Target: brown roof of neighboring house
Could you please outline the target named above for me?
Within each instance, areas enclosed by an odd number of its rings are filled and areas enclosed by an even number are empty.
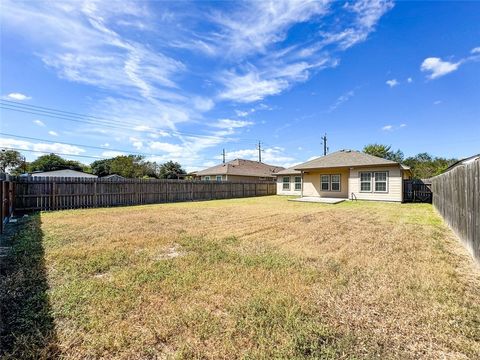
[[[399,163],[393,161],[370,155],[358,151],[350,150],[342,150],[317,158],[298,165],[293,168],[296,170],[303,170],[323,168],[342,167],[367,166],[386,165],[399,165]]]
[[[198,176],[219,175],[229,175],[250,176],[267,177],[271,177],[275,176],[277,172],[284,169],[284,168],[254,161],[241,159],[237,159],[224,163],[199,171],[192,173]]]

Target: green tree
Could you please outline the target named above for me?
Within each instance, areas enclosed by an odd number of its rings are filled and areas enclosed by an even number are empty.
[[[178,162],[169,161],[159,166],[160,167],[159,172],[159,177],[162,179],[176,179],[186,174],[186,172],[181,166]]]
[[[77,170],[78,171],[83,171],[88,170],[86,166],[77,161],[70,160],[64,159],[58,155],[51,153],[53,154],[43,155],[39,157],[34,161],[29,164],[29,171],[49,171],[65,169]]]
[[[402,150],[393,151],[390,145],[377,144],[375,143],[373,144],[369,144],[363,147],[363,152],[365,153],[374,156],[397,162],[402,162],[404,157]]]
[[[158,165],[154,162],[144,161],[144,156],[134,155],[121,155],[113,158],[95,161],[91,165],[92,171],[95,175],[102,176],[117,174],[127,178],[148,178],[152,177],[154,178],[158,177],[157,172]]]
[[[101,160],[97,160],[93,162],[90,166],[93,174],[98,176],[101,177],[106,176],[111,174],[110,170],[110,166],[112,159],[103,159]]]
[[[417,179],[426,179],[440,174],[446,170],[450,165],[457,161],[456,159],[449,159],[441,157],[434,157],[427,153],[420,153],[415,156],[405,159],[404,164],[410,167],[414,178]]]
[[[15,150],[3,149],[0,152],[0,172],[6,173],[4,172],[8,171],[12,171],[11,170],[24,164],[24,158],[21,153]]]

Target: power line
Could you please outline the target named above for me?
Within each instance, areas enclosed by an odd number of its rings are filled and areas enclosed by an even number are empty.
[[[104,157],[94,156],[85,155],[71,154],[61,153],[53,151],[44,151],[28,149],[12,147],[2,147],[2,149],[12,150],[19,151],[24,151],[37,153],[50,154],[54,154],[59,155],[72,157],[89,158],[100,159],[104,159]]]
[[[93,125],[98,125],[111,128],[116,128],[128,130],[132,130],[132,128],[140,125],[119,120],[115,120],[91,115],[88,115],[71,112],[45,107],[35,105],[23,104],[12,101],[0,99],[0,108],[7,110],[54,118],[81,123],[85,123]],[[148,130],[136,130],[136,131],[156,134],[156,133],[161,132],[179,135],[188,137],[207,138],[222,140],[226,139],[223,137],[213,135],[199,134],[174,130],[168,130],[156,128],[152,128]],[[242,138],[236,138],[239,140],[254,141],[254,139]]]
[[[11,134],[5,133],[0,132],[0,136],[1,135],[17,138],[31,140],[40,141],[52,143],[56,143],[66,145],[83,147],[87,148],[98,149],[106,151],[114,151],[123,152],[128,154],[143,155],[156,156],[160,156],[157,154],[147,153],[131,151],[127,150],[111,148],[101,147],[90,145],[71,143],[59,141],[55,141],[44,139],[33,137],[29,137]]]

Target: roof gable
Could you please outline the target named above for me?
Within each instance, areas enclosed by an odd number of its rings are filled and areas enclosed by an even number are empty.
[[[400,165],[397,162],[366,154],[362,152],[351,150],[342,150],[320,157],[319,157],[293,167],[296,170],[302,170],[323,168],[342,167],[364,166],[385,165]]]
[[[262,163],[260,162],[242,159],[234,159],[234,160],[224,163],[199,171],[195,172],[197,176],[220,175],[232,175],[247,176],[270,177],[274,176],[279,171],[285,168]]]

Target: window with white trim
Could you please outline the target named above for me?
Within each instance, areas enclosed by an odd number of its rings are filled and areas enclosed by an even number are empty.
[[[205,175],[204,180],[209,181],[210,180],[210,176],[206,176]]]
[[[282,189],[285,190],[289,190],[290,188],[290,178],[289,176],[285,176],[284,178],[283,176],[283,185]]]
[[[339,175],[331,175],[331,191],[340,191],[341,189],[341,176]]]
[[[388,192],[387,182],[388,178],[388,173],[385,171],[381,172],[375,172],[374,175],[375,192]]]
[[[301,176],[295,176],[295,190],[297,191],[301,190],[302,185],[301,182]]]
[[[321,191],[329,191],[330,189],[330,175],[321,175]]]
[[[222,181],[222,176],[221,175],[217,175],[216,177],[216,181]]]
[[[360,192],[370,192],[372,191],[371,187],[372,173],[370,172],[361,172],[360,175]]]

